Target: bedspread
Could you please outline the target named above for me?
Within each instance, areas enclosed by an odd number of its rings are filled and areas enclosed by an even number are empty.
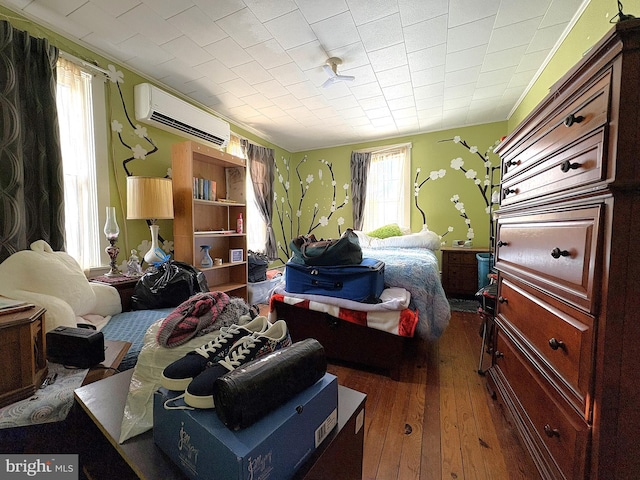
[[[380,260],[385,263],[385,286],[406,288],[411,294],[411,299],[409,307],[417,311],[419,320],[416,330],[416,335],[420,338],[434,340],[440,337],[448,325],[451,315],[450,306],[441,283],[437,257],[433,251],[425,248],[371,248],[363,247],[363,256]]]
[[[342,307],[334,303],[328,303],[297,297],[293,294],[285,294],[277,293],[271,296],[270,305],[270,322],[275,322],[277,318],[272,318],[271,313],[277,313],[274,304],[274,300],[301,308],[318,311],[349,322],[387,332],[398,336],[413,337],[419,319],[415,312],[407,308],[400,310],[354,310]],[[330,302],[335,299],[331,297],[323,297]]]

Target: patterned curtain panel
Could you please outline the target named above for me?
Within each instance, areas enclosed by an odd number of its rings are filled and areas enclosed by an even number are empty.
[[[371,157],[371,153],[357,152],[353,151],[351,155],[350,167],[351,175],[351,185],[353,216],[353,226],[354,230],[361,230],[363,224],[365,200],[366,200],[367,182]]]
[[[56,89],[56,65],[58,50],[49,44],[47,40],[34,38],[25,32],[14,29],[8,21],[0,21],[0,239],[0,262],[16,251],[27,249],[34,240],[45,239],[54,250],[64,250],[64,233],[63,176],[55,95]]]
[[[277,251],[274,232],[272,226],[273,201],[274,197],[273,188],[275,164],[274,154],[274,150],[253,144],[245,140],[241,140],[242,146],[245,149],[248,160],[248,165],[258,209],[266,226],[267,237],[265,244],[265,254],[272,260],[277,259]]]

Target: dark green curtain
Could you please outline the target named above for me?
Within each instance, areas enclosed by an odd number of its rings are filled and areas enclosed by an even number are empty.
[[[37,39],[22,31],[13,28],[9,22],[0,20],[0,262],[16,251],[27,249],[33,241],[44,239],[55,251],[64,249],[64,198],[62,164],[56,104],[56,66],[58,50],[45,39]]]
[[[366,198],[367,181],[371,157],[370,151],[366,153],[353,151],[351,154],[350,164],[351,180],[351,191],[353,218],[353,230],[361,230],[364,218],[364,209]]]

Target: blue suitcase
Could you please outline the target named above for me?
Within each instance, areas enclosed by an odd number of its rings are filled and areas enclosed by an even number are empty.
[[[365,303],[377,303],[384,288],[384,262],[365,257],[359,265],[321,266],[311,266],[289,262],[286,263],[285,282],[285,288],[288,293],[295,293],[319,295],[342,298]]]

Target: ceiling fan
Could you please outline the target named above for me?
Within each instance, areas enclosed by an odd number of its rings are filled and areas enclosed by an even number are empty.
[[[341,64],[342,60],[336,57],[332,57],[327,60],[325,65],[323,65],[323,68],[329,77],[322,85],[323,88],[326,88],[338,82],[347,82],[355,80],[355,76],[341,75],[337,74],[337,66]]]

